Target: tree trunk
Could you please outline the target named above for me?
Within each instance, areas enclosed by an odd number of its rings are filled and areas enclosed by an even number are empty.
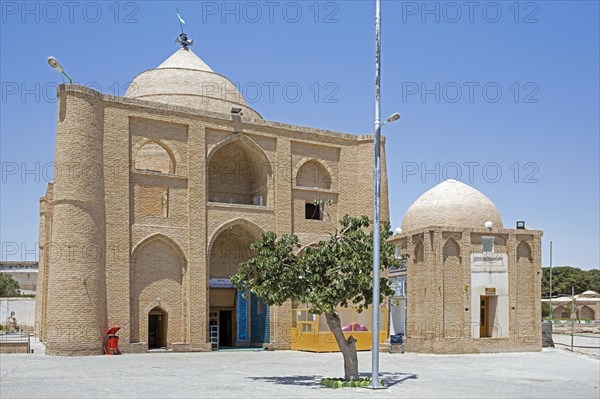
[[[342,353],[344,362],[345,381],[359,380],[357,352],[355,344],[356,340],[352,335],[347,339],[346,339],[342,330],[341,322],[338,313],[334,312],[335,313],[325,313],[326,320],[330,329],[333,334]]]

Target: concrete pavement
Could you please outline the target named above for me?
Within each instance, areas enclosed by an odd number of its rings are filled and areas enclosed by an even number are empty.
[[[32,355],[0,355],[0,398],[137,398],[154,397],[178,398],[187,397],[218,398],[288,398],[308,397],[347,398],[351,397],[390,398],[599,398],[600,361],[586,356],[566,352],[559,349],[547,349],[538,353],[518,353],[462,355],[391,354],[381,353],[381,371],[390,386],[387,390],[374,391],[362,388],[331,389],[320,387],[318,383],[322,377],[343,376],[342,357],[339,353],[318,354],[289,351],[266,352],[160,353],[114,356],[72,357],[52,357],[37,353]],[[370,369],[370,352],[360,352],[359,356],[360,368],[367,375]]]

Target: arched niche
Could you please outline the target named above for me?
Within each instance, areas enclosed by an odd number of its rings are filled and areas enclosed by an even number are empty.
[[[552,311],[552,317],[555,318],[569,318],[570,314],[569,309],[562,305],[557,307]]]
[[[582,319],[589,319],[594,320],[595,318],[595,312],[590,306],[584,305],[579,310],[579,318]]]
[[[525,242],[523,241],[518,244],[517,249],[517,260],[524,258],[530,261],[531,261],[531,252],[532,254],[531,247]]]
[[[171,174],[175,173],[175,164],[174,157],[164,144],[154,141],[148,141],[139,148],[136,153],[135,156],[134,168],[137,170],[162,173],[165,174]]]
[[[465,299],[464,290],[464,274],[461,261],[459,243],[450,237],[443,246],[443,272],[438,278],[442,278],[443,289],[441,293],[443,301],[442,306],[444,329],[444,336],[448,338],[458,338],[463,336]]]
[[[315,160],[308,160],[302,164],[296,175],[296,186],[301,187],[312,188],[331,189],[332,180],[330,172],[325,168],[323,164]]]
[[[414,261],[416,264],[423,263],[424,261],[424,243],[420,240],[418,240],[414,248]]]
[[[249,259],[254,255],[249,246],[260,239],[262,231],[259,227],[245,219],[238,219],[224,225],[214,233],[209,250],[209,278],[228,279],[237,272],[239,264]]]
[[[270,163],[264,152],[251,140],[243,135],[233,139],[229,139],[218,145],[209,153],[208,168],[208,198],[209,202],[264,206],[268,206],[272,177],[272,171]]]
[[[460,256],[460,247],[456,241],[454,239],[450,238],[451,239],[448,239],[444,246],[443,251],[443,258],[445,263],[447,261],[449,257],[454,257],[459,258]]]
[[[148,311],[158,306],[169,314],[168,328],[163,335],[170,342],[180,342],[184,341],[183,332],[184,328],[183,324],[184,282],[187,270],[187,262],[184,253],[173,240],[161,234],[157,234],[147,238],[136,247],[132,253],[130,262],[131,318],[132,331],[131,336],[132,343],[146,340],[148,336]]]

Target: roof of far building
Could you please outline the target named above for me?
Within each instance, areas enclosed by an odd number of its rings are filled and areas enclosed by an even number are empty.
[[[579,296],[585,296],[594,297],[598,295],[598,293],[594,291],[590,290],[587,290],[580,294]]]
[[[37,273],[39,266],[37,261],[5,261],[0,263],[0,272],[7,273],[27,272],[32,273]]]
[[[492,201],[479,191],[468,185],[456,180],[446,180],[421,195],[409,208],[404,217],[401,227],[405,232],[436,226],[462,227],[469,228],[483,228],[485,223],[489,221],[493,223],[494,228],[502,228],[503,224],[499,211]]]
[[[125,97],[212,111],[230,115],[233,108],[240,108],[244,116],[257,119],[262,119],[261,115],[250,107],[238,90],[235,84],[225,77],[215,72],[189,48],[185,47],[177,51],[155,69],[145,71],[136,76],[126,92]]]
[[[589,290],[580,294],[572,296],[564,296],[552,298],[551,301],[555,304],[559,305],[560,304],[569,303],[573,301],[584,303],[583,302],[595,303],[600,301],[600,295],[594,291]],[[550,298],[543,298],[541,302],[550,302]]]

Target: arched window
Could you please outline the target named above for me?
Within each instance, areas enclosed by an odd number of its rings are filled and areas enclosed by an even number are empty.
[[[135,159],[135,169],[138,170],[170,174],[175,172],[175,165],[172,157],[166,149],[161,144],[151,141],[142,146],[137,152]]]
[[[314,161],[309,161],[303,164],[296,176],[296,185],[302,187],[316,188],[327,189],[331,189],[331,176],[324,166],[320,162]]]

